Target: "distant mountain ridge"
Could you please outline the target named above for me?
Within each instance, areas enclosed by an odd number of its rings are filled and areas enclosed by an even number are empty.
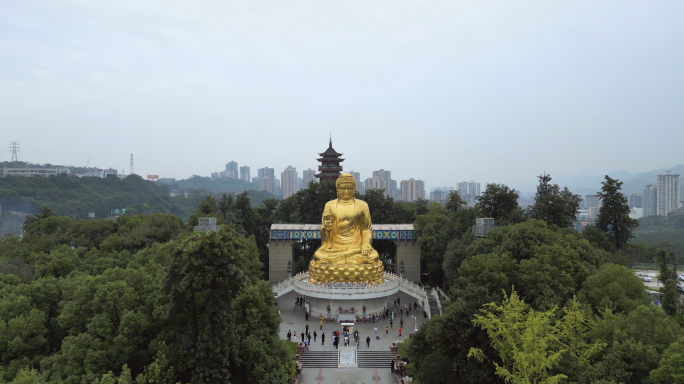
[[[625,170],[609,171],[607,175],[623,182],[622,192],[630,194],[635,193],[639,194],[643,193],[643,186],[649,184],[657,184],[657,174],[663,174],[669,170],[673,174],[683,175],[680,179],[682,191],[684,188],[684,163],[670,168],[663,168],[634,174]],[[552,175],[552,183],[557,184],[562,187],[567,187],[574,193],[582,195],[593,194],[600,190],[605,175],[601,175],[589,173],[583,173],[577,176],[567,177],[555,177]],[[518,188],[527,191],[532,191],[536,188],[536,184],[527,183],[517,183],[516,186],[524,186],[524,188]]]

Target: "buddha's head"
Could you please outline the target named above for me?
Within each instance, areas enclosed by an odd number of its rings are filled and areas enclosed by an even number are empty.
[[[353,176],[349,173],[344,173],[336,180],[336,187],[339,200],[347,201],[353,199],[356,188],[356,182]]]

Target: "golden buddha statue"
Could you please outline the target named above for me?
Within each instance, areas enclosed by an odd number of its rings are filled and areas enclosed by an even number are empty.
[[[322,216],[321,232],[321,246],[315,253],[309,267],[310,280],[315,283],[334,282],[361,282],[378,283],[382,282],[383,266],[377,251],[372,248],[372,224],[369,209],[366,202],[355,199],[356,181],[350,173],[344,173],[337,179],[336,184],[338,199],[327,202]]]

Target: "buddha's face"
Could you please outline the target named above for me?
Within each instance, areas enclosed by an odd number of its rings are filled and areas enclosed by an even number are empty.
[[[337,189],[338,198],[344,201],[351,200],[354,196],[355,189],[355,185],[350,183],[343,183],[345,184],[340,184]]]

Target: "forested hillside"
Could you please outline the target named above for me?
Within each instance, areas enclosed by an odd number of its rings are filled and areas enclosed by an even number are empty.
[[[82,178],[60,175],[46,178],[39,177],[27,178],[15,176],[0,178],[0,203],[5,211],[17,211],[25,213],[38,213],[42,206],[48,206],[59,216],[64,215],[79,218],[87,218],[88,212],[95,212],[96,217],[108,217],[110,210],[145,204],[153,208],[155,213],[170,213],[180,216],[188,216],[197,205],[199,197],[188,200],[183,197],[169,198],[169,186],[144,180],[135,174],[122,179],[112,175],[105,178],[84,177]]]
[[[524,212],[511,202],[515,200],[506,187],[490,184],[476,207],[476,216],[498,217],[499,227],[483,238],[475,238],[469,231],[471,212],[430,204],[428,214],[417,217],[418,243],[432,279],[446,291],[449,299],[444,307],[444,314],[434,317],[399,348],[406,352],[401,356],[409,363],[407,373],[422,384],[473,383],[679,383],[684,375],[682,356],[684,352],[684,309],[678,289],[677,272],[673,267],[675,254],[648,244],[630,242],[632,232],[639,223],[628,218],[629,208],[620,192],[621,182],[606,177],[602,189],[604,203],[595,227],[588,227],[580,234],[569,222],[557,219],[568,206],[573,213],[575,200],[571,195],[553,194],[559,190],[540,183],[535,205]],[[647,258],[659,266],[660,287],[657,307],[649,296],[647,287],[629,266]]]
[[[292,357],[278,337],[279,317],[274,307],[271,285],[263,280],[255,240],[244,236],[242,227],[228,226],[207,234],[195,233],[178,217],[171,215],[123,216],[113,220],[77,220],[56,216],[46,207],[40,214],[28,218],[23,241],[13,235],[0,240],[0,381],[19,383],[190,383],[283,383],[293,374]]]

